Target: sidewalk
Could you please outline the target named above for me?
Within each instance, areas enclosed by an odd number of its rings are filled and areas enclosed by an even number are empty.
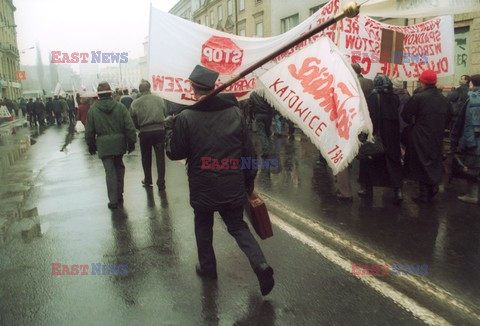
[[[256,182],[256,189],[273,200],[272,205],[285,208],[276,210],[281,214],[287,210],[325,228],[374,255],[380,257],[390,265],[397,263],[412,265],[428,265],[428,281],[439,286],[477,309],[480,305],[480,295],[478,291],[480,283],[480,206],[459,202],[456,197],[464,191],[464,184],[462,180],[454,180],[448,188],[437,195],[434,203],[430,205],[414,203],[411,198],[416,195],[417,184],[406,180],[404,187],[405,199],[400,206],[394,206],[392,189],[374,187],[374,199],[361,199],[356,194],[359,189],[357,181],[358,173],[358,160],[353,161],[350,174],[354,197],[352,203],[339,202],[335,196],[335,181],[330,169],[318,164],[319,152],[308,139],[297,131],[295,139],[290,140],[286,137],[273,138],[273,158],[279,158],[279,170],[260,170]]]
[[[0,205],[0,248],[2,248],[15,239],[21,239],[27,243],[40,234],[40,224],[38,218],[38,213],[36,207],[30,207],[29,202],[29,198],[35,177],[36,176],[30,165],[24,160],[24,154],[30,149],[31,143],[31,129],[24,127],[26,119],[17,119],[13,121],[4,123],[0,125]]]

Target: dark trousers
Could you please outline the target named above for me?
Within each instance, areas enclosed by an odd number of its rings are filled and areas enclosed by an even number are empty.
[[[125,167],[122,160],[123,155],[116,156],[109,156],[101,159],[105,168],[107,189],[109,201],[112,204],[118,204],[119,199],[123,198],[124,184]]]
[[[152,162],[152,147],[155,152],[158,178],[157,179],[157,187],[164,187],[165,183],[165,152],[164,147],[165,137],[165,133],[164,129],[159,131],[145,132],[141,132],[139,135],[142,160],[142,164],[144,172],[145,178],[145,183],[152,184],[152,174],[151,170]]]
[[[219,213],[227,227],[228,232],[234,237],[238,245],[247,257],[253,270],[261,264],[266,263],[263,253],[257,241],[253,236],[243,218],[243,207],[220,209]],[[212,243],[213,235],[214,211],[207,211],[194,209],[195,219],[195,231],[199,262],[203,271],[212,273],[216,271],[216,260]]]
[[[57,125],[61,125],[62,123],[62,115],[60,111],[59,113],[55,113],[55,117],[57,124]]]

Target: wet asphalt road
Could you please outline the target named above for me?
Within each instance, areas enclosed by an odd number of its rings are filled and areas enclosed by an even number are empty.
[[[268,194],[295,212],[300,212],[308,218],[326,225],[346,237],[375,252],[392,264],[398,262],[405,264],[429,265],[427,279],[466,301],[473,307],[480,308],[480,206],[463,203],[455,198],[464,191],[465,185],[462,180],[454,179],[445,191],[439,192],[433,205],[417,204],[411,198],[416,195],[417,185],[410,181],[406,181],[404,188],[405,201],[399,206],[394,205],[392,189],[374,187],[374,198],[370,200],[359,198],[355,193],[360,189],[356,179],[358,175],[358,161],[354,159],[350,172],[354,198],[353,203],[340,202],[334,197],[335,191],[334,178],[328,168],[317,163],[319,153],[307,139],[297,137],[295,142],[284,137],[273,139],[273,156],[278,158],[280,169],[276,171],[261,170],[256,183],[258,190]]]
[[[276,286],[269,296],[261,297],[256,279],[245,257],[228,233],[220,219],[215,220],[214,244],[217,256],[219,278],[217,282],[203,281],[196,276],[194,267],[197,260],[193,228],[193,213],[188,201],[188,187],[184,167],[177,162],[167,161],[167,192],[162,196],[155,189],[148,191],[141,186],[142,174],[139,149],[123,158],[126,168],[124,208],[111,212],[107,207],[107,198],[103,167],[98,157],[88,155],[81,132],[69,136],[65,127],[61,128],[51,127],[37,137],[37,142],[27,154],[25,166],[40,171],[30,203],[38,207],[43,235],[28,244],[14,244],[0,252],[0,325],[94,324],[99,325],[128,324],[177,325],[414,325],[422,323],[390,300],[379,294],[311,249],[275,227],[273,238],[263,241],[259,240],[269,262],[275,270]],[[128,275],[52,275],[52,263],[88,265],[128,265]],[[266,189],[263,183],[259,188]]]

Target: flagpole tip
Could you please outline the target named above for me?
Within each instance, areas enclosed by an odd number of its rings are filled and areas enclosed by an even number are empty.
[[[347,4],[343,10],[343,11],[347,17],[352,18],[353,18],[359,14],[359,12],[360,6],[355,2],[349,2],[351,3]]]

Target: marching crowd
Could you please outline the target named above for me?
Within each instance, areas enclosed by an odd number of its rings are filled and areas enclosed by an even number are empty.
[[[262,159],[272,156],[272,123],[275,135],[280,135],[283,119],[257,92],[252,92],[248,100],[239,103],[233,95],[223,94],[207,96],[215,86],[219,73],[197,64],[189,77],[197,102],[188,108],[171,103],[150,92],[150,83],[143,79],[139,86],[139,92],[113,91],[107,82],[99,83],[95,98],[78,97],[48,98],[45,104],[40,98],[26,102],[21,98],[18,106],[10,102],[7,107],[18,107],[27,114],[31,125],[60,124],[80,120],[85,126],[85,138],[90,154],[98,154],[104,166],[110,209],[116,209],[123,204],[125,166],[122,159],[124,154],[135,150],[138,129],[144,177],[141,184],[148,189],[154,185],[151,171],[153,151],[156,157],[157,178],[156,185],[160,193],[165,192],[165,153],[172,160],[186,159],[190,193],[190,203],[194,211],[194,221],[199,263],[196,269],[197,275],[210,279],[217,279],[216,263],[212,242],[213,212],[219,212],[229,231],[248,258],[252,268],[258,278],[262,294],[267,295],[274,286],[273,269],[268,265],[260,247],[243,220],[243,205],[246,196],[253,196],[256,170],[202,169],[202,157],[237,159],[244,157],[257,158],[249,130],[254,129],[261,145]],[[366,142],[366,134],[359,137],[363,143],[357,157],[360,161],[358,181],[362,184],[358,196],[371,198],[374,186],[393,188],[395,204],[399,204],[403,199],[402,185],[405,177],[419,182],[419,192],[415,200],[421,203],[431,203],[445,174],[467,179],[468,185],[467,194],[457,198],[468,203],[478,204],[480,161],[480,75],[462,76],[458,87],[445,96],[437,86],[437,77],[435,71],[427,70],[420,75],[418,88],[410,95],[401,79],[378,74],[373,80],[363,78],[359,64],[352,64],[364,93],[373,125],[374,143]],[[346,168],[337,175],[337,199],[351,202],[350,169]],[[288,125],[288,135],[293,136],[296,127],[291,122],[285,121]]]

